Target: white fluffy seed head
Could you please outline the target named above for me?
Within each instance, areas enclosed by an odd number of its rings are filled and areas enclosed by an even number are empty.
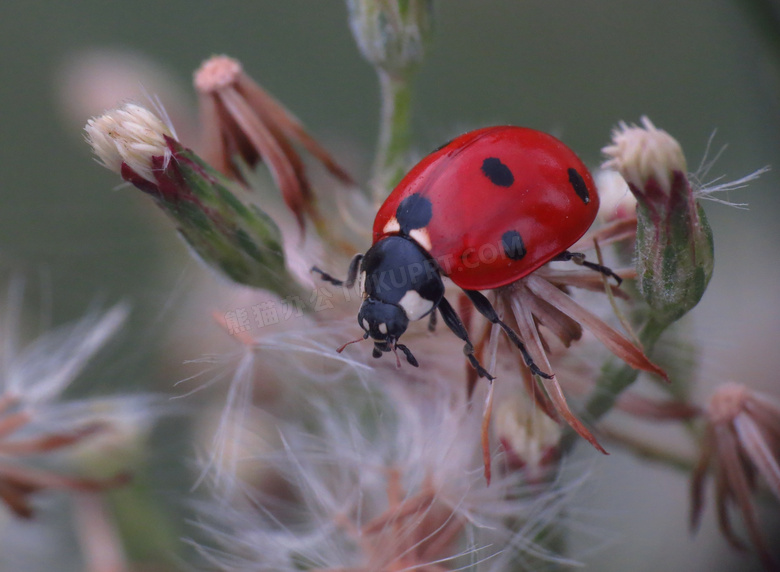
[[[612,134],[612,144],[601,150],[608,158],[602,168],[617,170],[628,183],[640,189],[644,189],[649,179],[654,179],[665,192],[670,192],[675,171],[684,174],[687,170],[686,160],[681,147],[677,140],[663,130],[656,128],[647,117],[643,116],[641,120],[642,127],[621,122]]]
[[[165,141],[165,136],[173,137],[171,130],[162,120],[144,107],[131,103],[127,103],[121,107],[107,112],[101,116],[89,120],[85,126],[86,138],[101,163],[107,168],[120,174],[123,162],[139,175],[150,182],[155,183],[152,166],[152,157],[168,157],[170,153]]]

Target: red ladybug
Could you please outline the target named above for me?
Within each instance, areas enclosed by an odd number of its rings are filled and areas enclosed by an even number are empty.
[[[373,244],[365,255],[358,255],[351,261],[346,282],[314,268],[326,280],[337,285],[353,286],[359,271],[365,297],[357,318],[365,333],[358,341],[371,337],[374,341],[374,358],[385,352],[401,350],[411,365],[419,365],[409,349],[398,341],[410,322],[428,316],[432,329],[437,309],[448,327],[466,343],[465,354],[481,376],[494,379],[478,362],[464,325],[444,294],[443,275],[449,278],[464,291],[487,320],[500,325],[521,351],[532,373],[548,378],[552,377],[538,369],[515,332],[500,319],[487,298],[479,292],[514,283],[551,260],[571,260],[620,280],[610,269],[584,260],[584,255],[566,250],[588,230],[596,216],[600,201],[591,174],[575,153],[554,137],[532,129],[508,126],[482,128],[459,136],[427,156],[408,173],[380,207],[373,225]]]

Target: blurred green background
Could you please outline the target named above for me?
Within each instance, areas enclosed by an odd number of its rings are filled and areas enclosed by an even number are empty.
[[[515,123],[554,132],[595,168],[614,125],[620,120],[636,122],[643,113],[680,140],[694,171],[714,130],[713,150],[729,144],[710,175],[735,179],[768,164],[775,169],[744,190],[723,198],[751,204],[746,212],[710,203],[707,208],[716,237],[716,268],[712,285],[689,325],[692,336],[705,347],[702,397],[708,384],[735,378],[778,394],[778,259],[780,196],[780,40],[768,17],[735,0],[569,0],[444,0],[437,2],[437,31],[416,86],[414,133],[420,155],[462,130],[488,124]],[[51,295],[54,323],[77,317],[95,300],[129,299],[135,309],[131,330],[123,340],[133,351],[120,351],[122,382],[159,389],[185,375],[154,366],[165,351],[164,332],[191,277],[202,271],[140,193],[130,189],[114,190],[120,180],[94,163],[80,133],[79,101],[64,101],[63,72],[83,50],[129,50],[157,62],[186,95],[164,103],[176,117],[187,117],[195,105],[189,86],[192,71],[210,54],[224,53],[240,59],[248,72],[284,103],[365,182],[376,139],[378,92],[373,69],[359,57],[349,31],[343,2],[306,0],[77,2],[3,1],[0,9],[0,263],[4,277],[20,272],[30,279],[33,301]],[[731,570],[743,564],[716,534],[710,505],[702,532],[691,542],[687,531],[686,484],[681,476],[618,454],[597,463],[587,504],[597,522],[617,544],[585,560],[598,570]]]

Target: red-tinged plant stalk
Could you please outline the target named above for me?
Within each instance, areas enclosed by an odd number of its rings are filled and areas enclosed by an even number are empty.
[[[222,175],[177,141],[171,129],[149,110],[134,104],[127,105],[90,120],[85,129],[87,139],[101,163],[150,196],[155,202],[174,222],[179,233],[205,263],[238,283],[271,290],[284,295],[298,292],[298,286],[286,269],[281,234],[275,222],[256,205],[242,201],[237,192]]]

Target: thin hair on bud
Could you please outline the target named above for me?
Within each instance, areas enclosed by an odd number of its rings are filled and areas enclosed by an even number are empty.
[[[178,140],[179,138],[174,125],[169,115],[158,94],[151,94],[142,83],[140,86],[141,92],[148,101],[173,136],[173,138]]]
[[[748,210],[748,203],[739,203],[717,197],[713,194],[738,190],[744,188],[770,170],[770,166],[764,166],[744,176],[732,181],[724,181],[725,175],[718,176],[707,182],[704,182],[715,164],[727,149],[728,145],[722,145],[712,158],[709,157],[716,131],[714,130],[708,140],[700,163],[696,171],[688,175],[694,189],[694,193],[697,198],[704,199],[742,210]]]

